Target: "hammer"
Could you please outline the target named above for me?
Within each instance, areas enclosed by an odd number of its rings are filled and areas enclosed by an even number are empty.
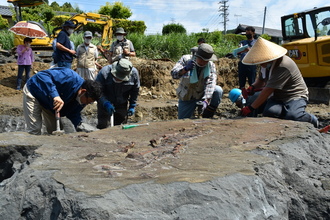
[[[56,124],[56,131],[53,131],[52,134],[55,135],[60,135],[64,134],[64,131],[62,130],[60,130],[60,115],[59,111],[57,111],[55,112]]]

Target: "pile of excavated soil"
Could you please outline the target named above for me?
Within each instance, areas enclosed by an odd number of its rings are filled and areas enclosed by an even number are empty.
[[[131,58],[132,62],[139,72],[140,76],[141,86],[139,98],[139,105],[137,108],[136,116],[131,120],[135,122],[143,120],[153,121],[157,120],[171,120],[177,118],[177,105],[176,89],[180,80],[173,80],[170,73],[171,70],[176,63],[172,61],[154,60],[148,60],[137,58]],[[14,90],[16,87],[17,65],[14,61],[6,64],[0,65],[0,115],[9,115],[18,116],[22,114],[22,92]],[[238,73],[237,69],[238,61],[237,59],[222,58],[215,62],[218,73],[217,83],[224,89],[224,97],[217,111],[216,117],[225,118],[233,118],[237,116],[239,111],[228,99],[228,92],[233,88],[238,87]],[[330,120],[329,106],[322,104],[311,104],[307,106],[307,111],[312,113],[321,119],[321,126],[329,124]],[[31,76],[41,70],[49,69],[49,63],[34,62]],[[92,105],[85,109],[86,114],[95,115],[95,106]],[[101,58],[98,62],[103,66],[107,65],[107,61]],[[73,70],[76,66],[74,61]]]
[[[136,58],[132,58],[131,60],[133,64],[138,70],[140,74],[141,88],[140,98],[161,98],[166,100],[176,98],[175,90],[178,84],[179,80],[173,80],[170,73],[175,63],[171,61],[147,60]],[[223,58],[215,62],[219,73],[218,78],[218,85],[222,86],[225,92],[227,92],[238,85],[237,67],[237,60]],[[21,93],[15,90],[16,86],[16,79],[18,68],[17,63],[9,63],[0,65],[0,97],[5,96],[11,96]],[[34,62],[31,75],[41,70],[48,69],[50,63]],[[108,64],[103,59],[99,61],[103,66]],[[77,66],[73,63],[73,70]]]

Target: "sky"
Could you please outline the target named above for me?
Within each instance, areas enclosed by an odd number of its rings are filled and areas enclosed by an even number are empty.
[[[261,1],[241,0],[220,0],[216,1],[212,0],[122,0],[123,4],[131,9],[132,13],[130,20],[140,20],[144,21],[147,27],[145,34],[161,34],[164,25],[173,23],[183,25],[188,33],[194,33],[201,32],[206,29],[211,32],[217,30],[224,31],[224,18],[221,14],[220,7],[224,5],[219,3],[225,1],[228,7],[227,14],[226,30],[234,29],[240,24],[263,27],[265,17],[265,28],[281,29],[280,22],[281,16],[303,11],[317,7],[330,6],[329,0],[265,0]],[[70,2],[73,7],[77,6],[85,12],[97,12],[100,7],[106,5],[106,1],[112,3],[115,1],[105,0],[63,0],[55,1],[60,5],[66,2]],[[0,5],[8,5],[7,0],[0,0]],[[49,0],[49,4],[54,1]]]

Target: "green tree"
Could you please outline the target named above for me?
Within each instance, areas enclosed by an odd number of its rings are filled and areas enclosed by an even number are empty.
[[[272,37],[267,34],[262,34],[261,37],[267,40],[271,40]]]
[[[60,5],[56,2],[55,1],[51,3],[50,6],[54,11],[60,11],[61,10]]]
[[[7,19],[3,19],[3,18],[0,14],[0,29],[8,28],[9,26]]]
[[[124,6],[122,2],[115,2],[112,4],[108,2],[106,2],[106,5],[101,7],[98,12],[100,14],[102,14],[110,16],[111,18],[118,19],[127,19],[132,16],[132,13],[129,7],[125,6]]]
[[[172,33],[175,33],[186,34],[186,30],[183,25],[178,23],[178,24],[171,23],[173,24],[168,24],[163,26],[162,33],[164,35]]]
[[[62,5],[61,9],[62,11],[69,12],[73,12],[76,10],[72,7],[71,3],[66,2]]]

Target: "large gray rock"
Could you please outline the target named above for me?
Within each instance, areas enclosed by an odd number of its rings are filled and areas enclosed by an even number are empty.
[[[328,134],[320,134],[311,124],[265,118],[247,118],[239,120],[178,120],[167,122],[156,122],[149,125],[123,130],[118,126],[89,133],[76,133],[59,136],[34,136],[19,132],[0,134],[0,149],[1,165],[7,173],[0,184],[0,219],[329,219],[330,180],[329,175],[330,161],[329,157],[330,139]]]

